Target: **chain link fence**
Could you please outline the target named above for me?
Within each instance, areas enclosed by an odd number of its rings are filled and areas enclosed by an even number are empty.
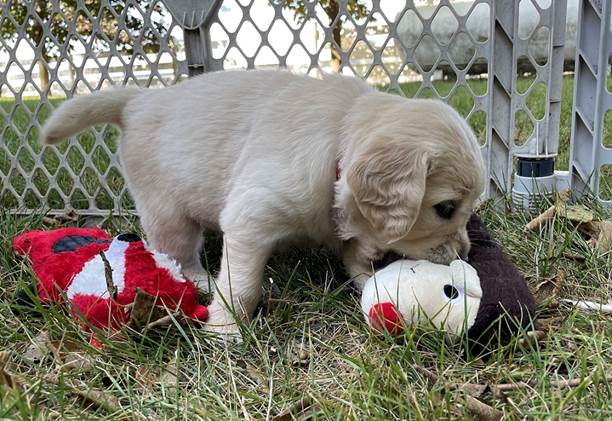
[[[44,208],[58,214],[74,208],[85,214],[100,215],[130,211],[134,208],[121,174],[117,153],[118,129],[105,125],[90,129],[58,147],[40,147],[37,142],[39,128],[52,109],[65,98],[117,85],[165,86],[200,73],[228,69],[287,69],[317,77],[323,72],[340,72],[364,79],[381,90],[409,97],[439,98],[456,108],[473,125],[489,168],[487,196],[511,191],[514,163],[517,156],[544,158],[558,155],[563,69],[572,66],[575,44],[566,40],[566,14],[579,0],[554,0],[451,0],[427,1],[399,0],[127,0],[55,0],[51,2],[9,0],[1,3],[0,74],[0,135],[0,204],[14,211],[25,213]]]

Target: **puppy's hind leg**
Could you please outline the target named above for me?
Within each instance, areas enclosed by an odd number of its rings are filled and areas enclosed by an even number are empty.
[[[209,275],[202,265],[200,255],[204,239],[202,229],[199,224],[181,214],[178,210],[164,209],[162,213],[161,208],[153,212],[147,209],[140,210],[142,225],[147,235],[149,244],[156,250],[166,254],[178,262],[185,276],[194,281],[199,289],[209,290]]]

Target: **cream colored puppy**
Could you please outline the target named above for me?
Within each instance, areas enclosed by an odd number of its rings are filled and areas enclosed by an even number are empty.
[[[281,241],[305,239],[331,247],[342,254],[347,270],[360,287],[370,274],[372,262],[390,251],[413,258],[444,262],[467,253],[469,245],[465,225],[484,186],[483,164],[476,139],[466,122],[450,107],[436,100],[412,100],[374,90],[360,79],[329,75],[322,80],[280,72],[249,71],[208,73],[163,90],[120,89],[68,100],[57,109],[42,130],[42,143],[54,143],[96,123],[114,123],[122,129],[120,156],[127,182],[151,245],[177,259],[187,275],[200,280],[207,279],[199,257],[204,230],[220,230],[224,233],[223,256],[208,324],[210,330],[232,333],[238,329],[232,311],[239,317],[250,318],[260,298],[263,271],[270,254]]]

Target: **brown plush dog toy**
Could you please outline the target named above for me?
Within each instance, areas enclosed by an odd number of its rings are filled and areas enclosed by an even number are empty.
[[[400,333],[405,325],[431,324],[454,336],[460,336],[467,332],[470,353],[479,355],[484,349],[494,346],[507,344],[513,335],[530,324],[535,314],[534,300],[521,274],[496,242],[492,240],[480,218],[473,214],[467,225],[468,232],[472,245],[467,262],[456,260],[447,265],[441,265],[422,260],[397,260],[377,271],[367,282],[362,293],[361,304],[365,319],[374,330],[387,331],[393,334]]]

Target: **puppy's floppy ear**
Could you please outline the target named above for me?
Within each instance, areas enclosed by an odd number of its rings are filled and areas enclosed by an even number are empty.
[[[388,142],[371,147],[356,160],[349,168],[347,175],[347,183],[351,189],[359,210],[375,229],[381,231],[391,241],[398,240],[408,233],[416,221],[425,191],[429,160],[427,154],[421,151],[407,149]]]

